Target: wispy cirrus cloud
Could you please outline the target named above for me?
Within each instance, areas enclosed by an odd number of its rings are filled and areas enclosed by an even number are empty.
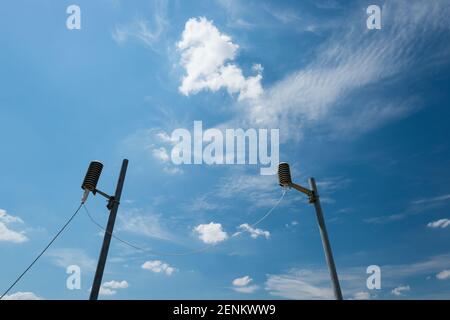
[[[333,299],[333,293],[331,289],[330,278],[328,270],[321,268],[294,268],[280,274],[268,274],[265,285],[265,289],[269,294],[280,297],[290,299]],[[441,276],[447,275],[446,271],[450,266],[450,254],[441,254],[443,255],[432,256],[415,262],[402,264],[392,264],[380,265],[382,273],[382,289],[389,289],[378,291],[387,294],[382,297],[387,299],[391,295],[398,296],[396,293],[402,294],[409,290],[405,287],[404,283],[411,279],[422,278],[442,272]],[[366,279],[367,280],[366,266],[359,267],[349,267],[339,268],[339,277],[342,289],[344,294],[344,298],[356,299],[369,298],[375,298],[375,296],[367,295]]]
[[[319,128],[323,131],[333,132],[334,136],[338,136],[342,133],[360,133],[380,126],[390,121],[404,117],[418,109],[418,102],[410,97],[409,101],[389,103],[380,97],[367,101],[354,97],[375,85],[382,86],[401,81],[404,71],[415,66],[420,62],[423,69],[430,68],[440,63],[446,63],[442,55],[449,55],[449,43],[443,40],[448,29],[447,16],[450,10],[444,1],[435,1],[431,6],[419,1],[400,1],[386,3],[383,7],[384,30],[378,34],[367,30],[359,14],[354,18],[347,18],[349,27],[337,30],[332,36],[319,47],[317,57],[303,69],[295,71],[270,87],[266,89],[261,101],[247,108],[249,122],[256,124],[284,128],[286,132],[299,132],[298,128]],[[430,45],[427,35],[442,39]],[[353,97],[353,102],[346,98]]]
[[[95,270],[96,260],[92,258],[87,254],[85,250],[77,248],[61,248],[57,249],[51,249],[47,254],[48,257],[50,257],[54,264],[60,267],[65,268],[71,265],[78,265],[83,270],[91,272]]]
[[[152,49],[158,51],[156,44],[160,39],[168,25],[167,16],[167,0],[156,0],[152,9],[153,14],[153,18],[149,20],[143,18],[139,18],[128,24],[124,25],[116,25],[112,33],[112,37],[118,44],[122,44],[131,39],[137,40]]]
[[[408,217],[408,216],[420,214],[443,206],[447,204],[450,200],[450,195],[439,195],[441,196],[436,196],[424,198],[419,199],[410,201],[407,206],[406,209],[401,212],[393,214],[383,216],[379,216],[368,218],[364,220],[366,223],[375,224],[381,224],[399,221],[404,219]],[[444,228],[448,226],[447,219],[442,219],[437,221],[431,222],[426,226],[433,228],[439,227]]]
[[[259,289],[259,285],[252,285],[253,280],[249,275],[242,277],[234,279],[232,282],[233,287],[231,288],[235,291],[240,293],[249,294],[253,293]]]
[[[135,209],[130,209],[122,213],[119,218],[120,224],[118,225],[118,229],[124,231],[153,238],[171,241],[174,237],[166,226],[162,219],[160,214],[157,214],[140,209],[134,208]]]
[[[184,94],[195,93],[205,89],[213,91],[225,88],[231,93],[238,93],[238,100],[243,100],[243,94],[252,92],[250,101],[244,102],[236,122],[252,126],[281,128],[281,140],[300,138],[306,132],[317,133],[334,138],[359,135],[388,123],[408,116],[421,108],[421,101],[413,96],[392,98],[388,101],[381,95],[367,95],[379,89],[404,81],[404,70],[414,70],[418,64],[423,71],[447,63],[450,56],[450,46],[444,38],[449,29],[447,18],[450,12],[444,1],[436,1],[430,4],[418,1],[387,2],[382,8],[384,25],[382,32],[368,31],[359,11],[340,19],[337,23],[348,27],[331,29],[331,34],[317,49],[316,57],[302,69],[292,71],[282,79],[266,88],[259,87],[260,80],[255,76],[252,83],[238,72],[236,65],[226,62],[235,58],[237,45],[206,18],[188,20],[178,47],[184,51],[181,63],[187,71],[179,90]],[[278,18],[285,21],[300,20],[297,14],[278,13]],[[430,43],[429,35],[441,40]]]
[[[328,300],[333,299],[333,293],[331,289],[324,284],[329,280],[324,273],[315,272],[303,269],[301,270],[292,270],[285,274],[273,275],[268,275],[265,285],[266,291],[271,295],[289,299],[297,299],[301,300],[306,299],[326,299]]]

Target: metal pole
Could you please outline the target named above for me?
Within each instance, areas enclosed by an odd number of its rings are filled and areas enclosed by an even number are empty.
[[[102,279],[107,257],[112,235],[118,209],[126,173],[128,164],[128,160],[124,158],[122,165],[114,197],[110,201],[108,208],[110,209],[110,213],[104,238],[93,283],[90,295],[90,300],[97,300],[99,292],[101,285]]]
[[[314,178],[309,178],[309,183],[310,187],[313,192],[313,196],[310,202],[314,203],[315,208],[320,232],[323,246],[328,267],[330,273],[333,286],[334,295],[337,301],[343,299],[338,277],[337,273],[327,232],[318,193],[316,185]]]

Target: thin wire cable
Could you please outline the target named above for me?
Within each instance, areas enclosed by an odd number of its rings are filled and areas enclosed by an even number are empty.
[[[283,189],[281,197],[278,200],[272,208],[262,217],[257,221],[249,226],[251,228],[255,227],[271,215],[274,210],[276,209],[283,199],[288,190],[289,189]],[[233,237],[239,235],[243,233],[243,231],[238,231],[231,236]]]
[[[93,223],[99,228],[103,231],[122,243],[128,246],[137,250],[149,253],[154,255],[167,256],[184,256],[202,252],[207,250],[217,245],[216,244],[210,245],[202,248],[180,253],[166,253],[144,248],[131,243],[107,231],[105,227],[100,224],[91,214],[85,204],[82,205],[88,217],[91,221]],[[252,227],[256,226],[268,217],[278,206],[283,199],[287,191],[288,190],[284,190],[281,196],[272,208],[261,218],[256,222],[250,225]],[[234,237],[242,233],[242,231],[233,234],[231,237]]]
[[[183,256],[202,252],[207,250],[210,248],[214,247],[216,245],[212,245],[186,252],[178,253],[166,253],[144,248],[131,243],[117,236],[106,230],[106,228],[101,225],[91,214],[88,209],[86,205],[82,205],[88,217],[91,221],[93,223],[99,228],[106,233],[110,235],[110,236],[126,245],[135,249],[141,251],[154,255],[167,256]]]
[[[46,251],[59,236],[66,228],[75,217],[77,215],[83,204],[82,202],[77,209],[69,219],[57,233],[47,245],[39,254],[33,261],[20,275],[10,286],[0,297],[1,301],[9,292],[21,279],[33,266]]]
[[[250,225],[251,227],[255,227],[271,215],[271,214],[278,206],[283,199],[285,195],[286,194],[288,189],[283,189],[281,197],[279,199],[271,209],[261,218],[256,222]]]

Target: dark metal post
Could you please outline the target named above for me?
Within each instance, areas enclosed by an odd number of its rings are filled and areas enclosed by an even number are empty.
[[[114,197],[111,198],[108,204],[108,209],[110,209],[110,213],[104,238],[95,275],[90,295],[90,300],[97,300],[101,285],[104,270],[111,240],[114,226],[119,205],[126,173],[128,164],[128,160],[124,158],[122,165]]]
[[[316,184],[314,178],[310,178],[309,181],[310,188],[313,193],[311,200],[315,207],[320,232],[323,246],[325,253],[326,260],[331,277],[332,282],[333,286],[334,295],[337,301],[343,299],[338,277],[332,252],[326,228],[322,210],[317,189]]]

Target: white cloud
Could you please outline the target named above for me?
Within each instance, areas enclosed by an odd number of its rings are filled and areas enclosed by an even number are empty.
[[[117,292],[118,291],[114,290],[101,286],[99,291],[99,295],[106,296],[111,296],[116,294]]]
[[[449,226],[450,226],[450,219],[439,219],[441,220],[434,221],[427,224],[428,227],[433,228],[445,228]]]
[[[103,283],[103,287],[113,289],[121,289],[128,288],[129,286],[128,282],[124,280],[120,281],[112,280],[113,281],[105,282]]]
[[[156,134],[156,137],[163,142],[173,144],[177,143],[176,142],[174,139],[165,132],[161,131]]]
[[[173,164],[170,155],[170,150],[176,142],[172,140],[170,136],[165,132],[158,128],[152,128],[150,129],[140,130],[130,135],[121,141],[122,147],[126,151],[128,155],[134,155],[135,159],[139,161],[155,159],[163,166],[161,172],[163,172],[171,175],[175,175],[183,173],[183,171],[180,167]],[[134,164],[142,171],[144,167],[148,167],[150,170],[155,169],[146,162]],[[171,123],[170,126],[178,126],[178,123]]]
[[[146,261],[141,267],[144,269],[149,270],[155,273],[163,273],[169,276],[175,272],[176,270],[175,268],[159,260],[156,260],[152,261]]]
[[[23,223],[23,221],[21,218],[7,214],[6,210],[0,209],[0,221],[7,224],[14,223]]]
[[[22,243],[28,240],[28,239],[24,234],[24,232],[18,232],[11,229],[4,223],[0,221],[0,241],[16,243]]]
[[[240,230],[250,233],[251,237],[255,239],[261,236],[266,238],[267,239],[271,238],[270,237],[270,233],[269,231],[265,231],[261,229],[251,227],[249,224],[245,223],[246,224],[241,224],[239,227]]]
[[[197,93],[202,90],[210,90],[214,92],[224,87],[230,94],[238,94],[238,100],[253,99],[259,98],[263,92],[261,84],[262,74],[261,76],[262,68],[260,65],[254,65],[253,70],[257,75],[245,78],[241,69],[235,64],[231,63],[235,58],[239,46],[233,43],[229,36],[220,32],[213,24],[213,22],[208,20],[204,17],[192,18],[187,21],[182,35],[182,39],[176,44],[181,53],[181,64],[184,68],[186,72],[179,89],[181,93],[188,95],[191,93]]]
[[[233,290],[240,293],[250,294],[254,292],[259,289],[259,286],[255,285],[248,285],[254,280],[249,276],[245,276],[243,277],[234,279],[232,282],[233,286]]]
[[[111,296],[116,294],[118,289],[124,289],[129,287],[129,286],[128,282],[124,280],[120,281],[112,280],[113,281],[105,282],[103,283],[100,288],[99,294],[105,296]]]
[[[23,223],[22,219],[18,217],[10,215],[4,210],[0,208],[0,242],[4,241],[5,242],[9,242],[18,244],[19,243],[23,243],[29,239],[25,236],[25,231],[16,231],[11,229],[10,225],[17,223]]]
[[[201,224],[195,227],[194,231],[199,234],[199,238],[205,243],[210,244],[215,244],[224,241],[228,238],[228,236],[226,232],[222,230],[222,225],[219,223],[214,223],[212,222],[208,224]]]
[[[166,162],[170,161],[170,157],[167,151],[164,147],[159,147],[161,148],[156,148],[152,150],[152,153],[154,157],[158,160],[162,162]]]
[[[31,292],[20,292],[20,291],[7,296],[3,297],[3,300],[42,300],[42,298],[38,296]]]
[[[160,142],[167,146],[165,147],[157,147],[152,149],[153,157],[166,164],[163,169],[164,172],[170,175],[175,175],[182,174],[183,170],[178,166],[174,165],[170,162],[171,158],[167,149],[173,147],[176,143],[176,141],[164,131],[156,133],[155,137]]]
[[[450,200],[450,194],[445,194],[447,195],[436,196],[434,197],[424,198],[417,200],[412,201],[412,204],[418,205],[425,204],[437,203],[444,202]]]
[[[403,286],[399,286],[395,288],[391,291],[391,295],[392,294],[396,296],[400,296],[405,292],[410,291],[410,286],[408,285],[404,286],[403,284]]]
[[[251,281],[252,283],[252,278],[249,277],[251,276],[245,276],[243,277],[234,279],[232,282],[233,285],[236,286],[247,286]]]
[[[253,293],[259,289],[259,286],[257,285],[253,285],[249,286],[239,287],[234,287],[233,290],[240,293],[249,294]]]
[[[442,280],[450,279],[450,270],[444,270],[440,272],[436,275],[436,277],[437,279]]]
[[[368,292],[364,291],[362,291],[355,293],[353,296],[353,298],[356,300],[369,300],[370,298],[370,294]]]

